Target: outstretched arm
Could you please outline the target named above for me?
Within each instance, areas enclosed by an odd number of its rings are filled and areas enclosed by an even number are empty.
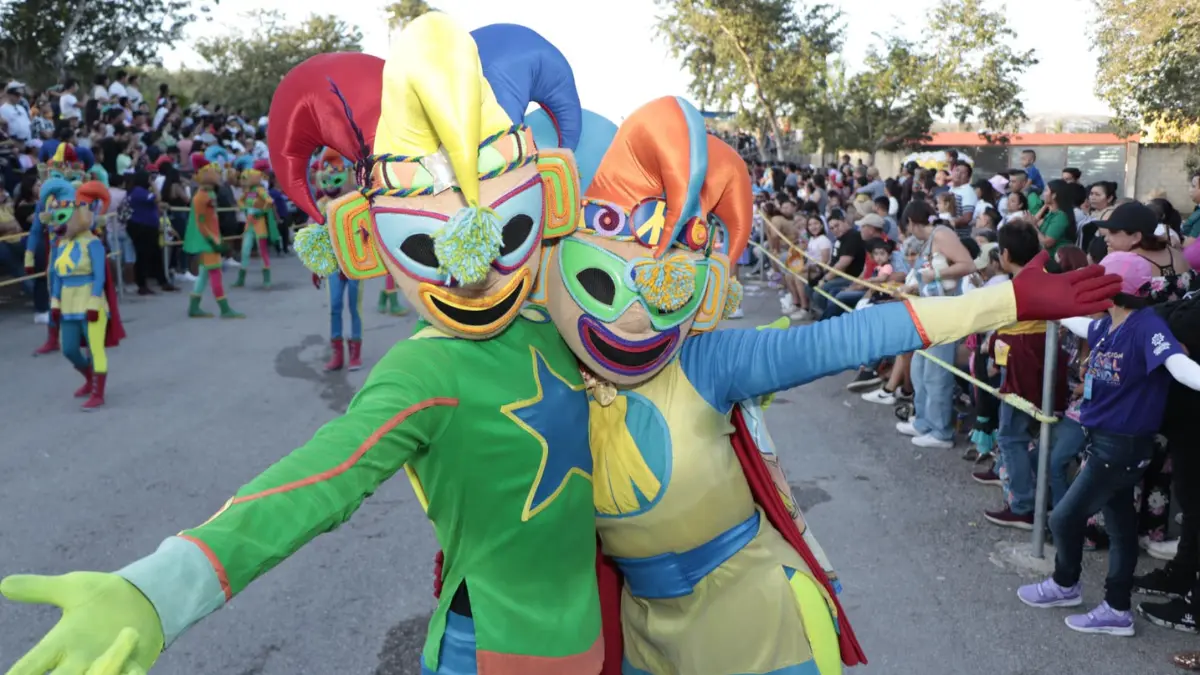
[[[781,331],[729,330],[689,337],[681,350],[681,366],[699,393],[720,412],[728,411],[733,403],[788,389],[880,358],[953,341],[973,333],[991,330],[1022,320],[1044,320],[1104,311],[1110,304],[1108,299],[1119,290],[1120,278],[1104,275],[1098,268],[1051,275],[1040,269],[1047,259],[1044,251],[1012,282],[979,289],[965,296],[915,299],[863,309],[831,320]]]
[[[208,522],[165,540],[156,552],[117,572],[147,596],[159,615],[167,645],[191,625],[217,609],[252,582],[318,535],[332,530],[348,519],[361,503],[414,456],[424,451],[448,425],[458,401],[439,373],[422,367],[415,351],[405,348],[419,343],[405,342],[394,348],[376,368],[361,392],[356,396],[345,415],[323,426],[307,444],[289,454],[242,488]]]

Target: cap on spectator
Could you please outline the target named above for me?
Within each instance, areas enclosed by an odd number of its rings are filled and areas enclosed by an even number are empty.
[[[997,174],[988,179],[988,181],[997,192],[1004,192],[1009,182],[1008,178],[1005,175]]]
[[[1151,290],[1152,274],[1151,262],[1141,256],[1131,252],[1114,251],[1110,253],[1101,261],[1101,265],[1107,273],[1119,275],[1122,279],[1120,293],[1139,297],[1148,296]]]
[[[982,270],[986,269],[990,262],[990,252],[998,248],[998,244],[993,242],[988,242],[980,245],[980,253],[975,257],[974,262],[977,270]]]
[[[1158,223],[1158,219],[1155,213],[1148,207],[1138,201],[1130,201],[1115,208],[1107,220],[1101,226],[1111,231],[1119,231],[1131,233],[1141,233],[1146,237],[1154,236]]]
[[[24,89],[26,85],[20,81],[14,80],[7,83],[5,90],[7,92],[18,92]]]
[[[882,217],[875,213],[869,213],[858,219],[857,224],[860,228],[866,226],[870,226],[882,231],[885,226],[885,222]]]

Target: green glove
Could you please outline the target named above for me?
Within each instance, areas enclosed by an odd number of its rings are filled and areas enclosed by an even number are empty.
[[[8,671],[6,675],[41,675],[49,671],[63,675],[144,675],[157,659],[163,648],[164,637],[159,618],[153,606],[136,587],[117,575],[97,572],[74,572],[61,576],[15,575],[0,580],[0,594],[15,602],[51,604],[62,609],[62,617],[49,633]]]

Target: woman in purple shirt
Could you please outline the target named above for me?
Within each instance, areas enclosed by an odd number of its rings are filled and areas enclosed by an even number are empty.
[[[1111,543],[1104,601],[1091,612],[1066,617],[1067,627],[1080,632],[1132,636],[1134,628],[1131,600],[1134,572],[1138,555],[1137,522],[1133,492],[1154,453],[1154,439],[1162,423],[1168,389],[1172,379],[1194,390],[1200,390],[1200,366],[1186,355],[1162,318],[1147,306],[1152,284],[1151,263],[1134,253],[1112,252],[1101,263],[1107,272],[1122,276],[1122,288],[1104,319],[1073,318],[1062,321],[1064,327],[1088,341],[1090,352],[1085,375],[1080,421],[1085,431],[1085,465],[1051,515],[1050,524],[1057,550],[1054,575],[1039,583],[1020,587],[1017,597],[1027,605],[1042,608],[1079,606],[1083,601],[1080,581],[1085,527],[1089,516],[1102,510]]]

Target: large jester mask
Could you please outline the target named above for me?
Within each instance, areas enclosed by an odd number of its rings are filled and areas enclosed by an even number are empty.
[[[283,80],[271,106],[268,143],[282,188],[318,223],[326,222],[339,266],[348,277],[362,280],[391,273],[404,295],[427,321],[450,335],[480,340],[500,333],[516,317],[534,285],[545,242],[571,234],[579,216],[578,175],[570,149],[539,150],[522,118],[531,101],[548,110],[557,124],[563,148],[573,148],[579,139],[581,113],[571,70],[560,52],[532,30],[504,23],[467,33],[444,14],[433,12],[411,22],[397,38],[386,64],[365,55],[334,54],[315,57],[297,67]],[[312,151],[323,144],[353,162],[360,189],[333,201],[319,214],[308,189],[306,171]]]
[[[110,194],[106,186],[96,180],[83,183],[77,188],[63,178],[54,177],[47,180],[42,186],[39,197],[42,203],[41,220],[59,237],[73,238],[81,233],[95,229],[99,222],[98,215],[107,211],[110,201]]]
[[[549,313],[560,332],[579,359],[598,377],[615,384],[632,385],[653,377],[675,356],[688,334],[713,330],[726,313],[740,304],[741,287],[731,276],[729,262],[738,258],[748,239],[752,215],[751,186],[745,164],[732,148],[706,132],[700,113],[684,100],[667,96],[641,107],[622,124],[585,195],[580,231],[560,243],[550,255],[544,275]]]

